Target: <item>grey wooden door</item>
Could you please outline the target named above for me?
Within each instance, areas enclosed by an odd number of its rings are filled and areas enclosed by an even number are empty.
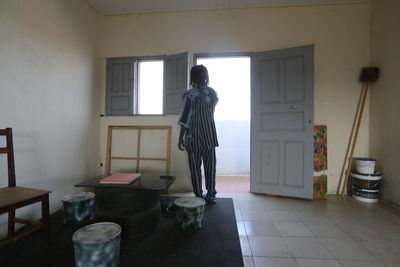
[[[251,63],[251,161],[250,165],[251,183],[251,193],[263,193],[312,199],[313,183],[313,101],[314,45],[299,47],[256,53],[252,54]]]

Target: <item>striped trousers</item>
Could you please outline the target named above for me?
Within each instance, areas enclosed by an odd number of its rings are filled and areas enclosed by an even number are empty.
[[[216,166],[216,162],[215,147],[205,152],[195,152],[188,150],[189,165],[191,174],[191,178],[194,192],[197,197],[202,197],[202,184],[201,165],[203,162],[205,181],[207,192],[206,198],[215,199],[216,192],[215,188]]]

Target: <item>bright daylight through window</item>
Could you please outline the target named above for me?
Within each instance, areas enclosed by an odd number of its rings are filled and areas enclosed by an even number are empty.
[[[138,114],[163,114],[163,78],[164,60],[140,60],[138,63]]]

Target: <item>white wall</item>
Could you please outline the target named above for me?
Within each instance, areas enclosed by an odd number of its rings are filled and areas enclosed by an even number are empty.
[[[399,118],[400,110],[400,84],[399,80],[400,60],[400,1],[396,0],[376,0],[372,2],[372,42],[371,57],[372,64],[380,68],[381,72],[379,80],[373,86],[371,93],[371,124],[370,131],[371,137],[370,141],[371,151],[371,156],[377,159],[377,169],[383,173],[383,186],[381,194],[382,199],[396,205],[400,206],[400,196],[399,192],[400,188],[399,162],[400,140],[400,122]]]
[[[216,121],[217,133],[219,137],[219,146],[216,150],[217,160],[217,175],[250,175],[250,121],[241,120],[237,121],[228,120],[226,121]]]
[[[292,7],[270,8],[255,8],[227,10],[172,12],[130,15],[106,16],[100,17],[100,52],[102,57],[135,56],[171,54],[187,51],[192,53],[215,52],[242,52],[270,50],[311,44],[315,44],[315,124],[328,124],[328,191],[335,193],[336,189],[361,86],[358,81],[359,70],[370,63],[370,3],[360,4]],[[176,164],[171,171],[178,176],[174,188],[191,189],[187,164],[177,147],[176,116],[166,117],[159,116],[150,118],[142,117],[109,117],[103,119],[102,134],[107,130],[103,127],[107,124],[170,124],[174,126],[172,160]],[[364,117],[361,127],[356,156],[369,156],[369,125],[368,116]],[[101,93],[104,99],[105,75],[101,80],[103,88]],[[365,113],[369,113],[369,104],[367,104]],[[219,135],[220,140],[228,137]],[[105,156],[105,148],[101,152]],[[104,135],[101,142],[105,142]]]
[[[2,0],[0,7],[0,128],[12,127],[14,134],[15,158],[17,186],[28,187],[51,190],[50,199],[50,207],[53,211],[61,206],[61,196],[78,190],[74,186],[78,181],[99,173],[99,139],[100,119],[98,79],[99,62],[96,49],[98,35],[97,16],[82,0]],[[41,216],[39,204],[29,208],[20,209],[16,212],[36,219]],[[0,158],[0,187],[8,186],[5,165],[5,157]],[[0,218],[0,235],[5,232],[6,218],[4,214]]]

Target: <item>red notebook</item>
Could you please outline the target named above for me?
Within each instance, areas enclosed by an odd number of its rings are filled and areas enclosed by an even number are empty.
[[[128,184],[140,177],[141,174],[139,173],[117,173],[100,180],[100,184]]]

